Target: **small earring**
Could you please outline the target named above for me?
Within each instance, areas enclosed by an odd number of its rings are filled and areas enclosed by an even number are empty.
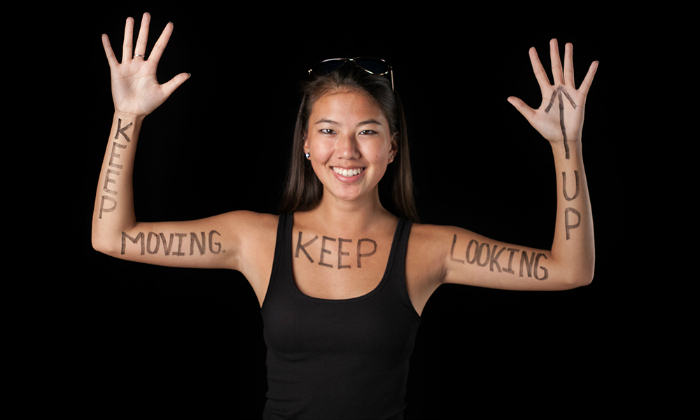
[[[310,159],[310,153],[306,152],[305,155],[306,159]]]

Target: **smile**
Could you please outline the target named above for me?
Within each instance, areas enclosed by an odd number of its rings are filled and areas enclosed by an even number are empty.
[[[331,167],[336,174],[341,175],[345,177],[352,177],[358,175],[363,172],[366,168],[354,168],[348,169],[335,167]]]

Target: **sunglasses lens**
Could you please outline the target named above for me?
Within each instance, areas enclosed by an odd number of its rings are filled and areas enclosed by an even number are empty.
[[[380,59],[370,58],[363,58],[354,60],[358,66],[373,74],[379,75],[383,75],[389,71],[389,67],[386,62]]]
[[[321,74],[328,74],[336,70],[345,64],[346,61],[343,59],[330,59],[322,62],[313,67],[312,70],[314,73]]]
[[[357,59],[329,59],[322,62],[313,67],[311,71],[318,74],[327,74],[336,70],[347,63],[348,60],[349,60],[359,67],[372,74],[379,75],[383,75],[389,72],[389,65],[384,60],[375,58],[355,58]]]

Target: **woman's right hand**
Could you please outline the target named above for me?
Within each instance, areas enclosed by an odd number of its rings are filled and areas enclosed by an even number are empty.
[[[150,55],[146,58],[146,48],[150,19],[150,14],[144,13],[135,49],[133,47],[133,37],[134,19],[129,17],[126,22],[121,64],[117,59],[106,34],[101,37],[111,72],[111,86],[115,112],[142,118],[154,111],[183,83],[191,76],[187,73],[182,73],[176,76],[166,83],[159,84],[156,77],[156,71],[158,63],[173,31],[173,22],[168,23],[153,48]]]

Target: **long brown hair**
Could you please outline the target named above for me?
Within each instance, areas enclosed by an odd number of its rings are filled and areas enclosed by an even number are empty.
[[[345,65],[330,73],[317,76],[312,80],[304,84],[302,91],[303,95],[296,122],[289,170],[280,208],[281,213],[312,210],[320,203],[323,192],[323,186],[317,177],[311,165],[304,155],[305,134],[308,129],[308,121],[315,102],[326,93],[344,89],[360,91],[369,95],[378,105],[387,119],[391,128],[391,133],[398,143],[398,152],[380,183],[380,201],[390,210],[407,219],[417,222],[418,218],[414,197],[414,191],[404,111],[398,94],[392,90],[391,83],[387,77],[372,75],[353,65]],[[389,195],[391,199],[381,199]]]

